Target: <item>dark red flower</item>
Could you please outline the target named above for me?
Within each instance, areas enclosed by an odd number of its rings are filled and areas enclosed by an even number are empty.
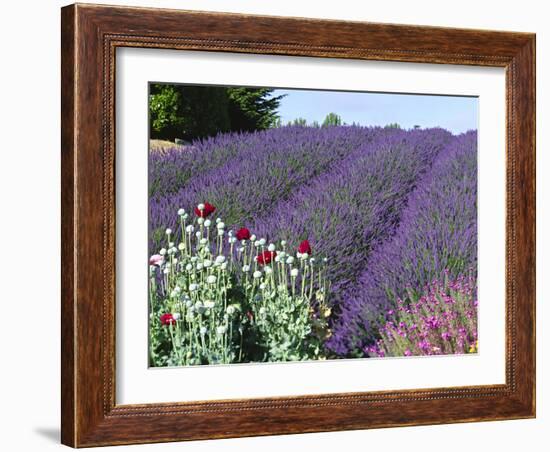
[[[265,251],[263,252],[257,256],[257,260],[258,264],[263,265],[269,264],[274,259],[277,254],[275,251],[271,252],[272,251]]]
[[[170,325],[174,325],[176,324],[176,320],[171,313],[166,313],[160,316],[160,320],[162,324],[167,326]]]
[[[249,310],[246,314],[246,315],[251,322],[253,321],[254,317],[253,313],[250,311]]]
[[[306,254],[311,254],[312,251],[309,243],[308,240],[305,240],[301,242],[298,248],[298,252],[302,253],[303,254],[308,253]]]
[[[204,207],[202,211],[197,207],[195,207],[194,211],[197,216],[200,217],[205,218],[212,214],[216,209],[213,205],[205,201],[204,206]]]
[[[246,228],[242,227],[244,228],[239,229],[236,234],[236,238],[241,241],[242,240],[246,240],[250,239],[251,235],[250,231]]]

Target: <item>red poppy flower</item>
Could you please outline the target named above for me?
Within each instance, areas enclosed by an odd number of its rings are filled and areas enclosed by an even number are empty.
[[[194,211],[197,216],[200,217],[205,218],[212,214],[216,209],[216,207],[211,204],[205,201],[203,210],[201,210],[197,207],[195,207]]]
[[[246,228],[242,227],[244,228],[239,229],[236,234],[236,238],[241,241],[242,240],[246,240],[250,239],[251,235],[250,231]]]
[[[176,324],[176,320],[171,313],[166,313],[160,316],[160,320],[162,324],[167,326],[170,325],[174,325]]]
[[[298,252],[302,253],[303,254],[308,253],[306,254],[311,254],[312,251],[309,243],[308,240],[305,240],[301,242],[298,248]]]
[[[272,251],[265,251],[258,255],[256,261],[257,259],[258,264],[263,265],[269,264],[274,259],[277,254],[275,251],[271,252]]]

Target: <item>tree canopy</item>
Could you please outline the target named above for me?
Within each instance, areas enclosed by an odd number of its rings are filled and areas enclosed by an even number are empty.
[[[159,84],[151,84],[149,97],[150,129],[150,138],[168,140],[172,141],[177,138],[189,141],[214,135],[220,132],[264,130],[276,124],[279,118],[277,112],[282,96],[272,96],[273,89],[262,88],[195,86],[185,85]]]

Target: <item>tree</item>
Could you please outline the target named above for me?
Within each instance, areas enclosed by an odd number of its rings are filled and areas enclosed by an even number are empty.
[[[150,116],[149,121],[151,138],[161,138],[171,140],[181,135],[181,131],[183,126],[183,121],[181,109],[181,95],[174,85],[158,85],[154,84],[150,86],[149,105],[149,112]]]
[[[307,125],[307,121],[305,118],[299,117],[300,118],[295,118],[293,121],[288,123],[289,126],[297,126],[306,127]]]
[[[397,123],[390,123],[385,126],[385,128],[390,128],[401,129],[401,126]]]
[[[322,125],[325,126],[338,126],[342,125],[342,121],[340,116],[335,113],[330,112],[332,113],[327,114],[327,115],[324,120]]]
[[[246,131],[263,130],[275,126],[278,118],[277,110],[280,104],[280,100],[285,96],[271,96],[273,90],[266,88],[247,88],[241,87],[237,88],[227,88],[227,93],[229,100],[229,113],[232,131]]]
[[[172,141],[176,138],[182,138],[188,140],[203,137],[230,130],[228,107],[229,100],[225,91],[216,87],[155,84],[151,84],[150,93],[150,137]]]
[[[189,141],[215,135],[221,132],[262,130],[276,125],[278,119],[277,110],[283,96],[271,96],[272,90],[265,88],[237,88],[181,85],[151,84],[149,100],[150,122],[150,138],[172,140],[182,138]]]

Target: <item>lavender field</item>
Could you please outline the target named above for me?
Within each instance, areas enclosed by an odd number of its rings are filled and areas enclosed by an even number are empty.
[[[412,130],[355,126],[283,126],[255,132],[219,134],[184,146],[151,150],[149,164],[150,335],[150,362],[156,366],[367,357],[404,356],[477,352],[477,308],[476,285],[477,251],[477,133],[452,134],[441,128]]]

